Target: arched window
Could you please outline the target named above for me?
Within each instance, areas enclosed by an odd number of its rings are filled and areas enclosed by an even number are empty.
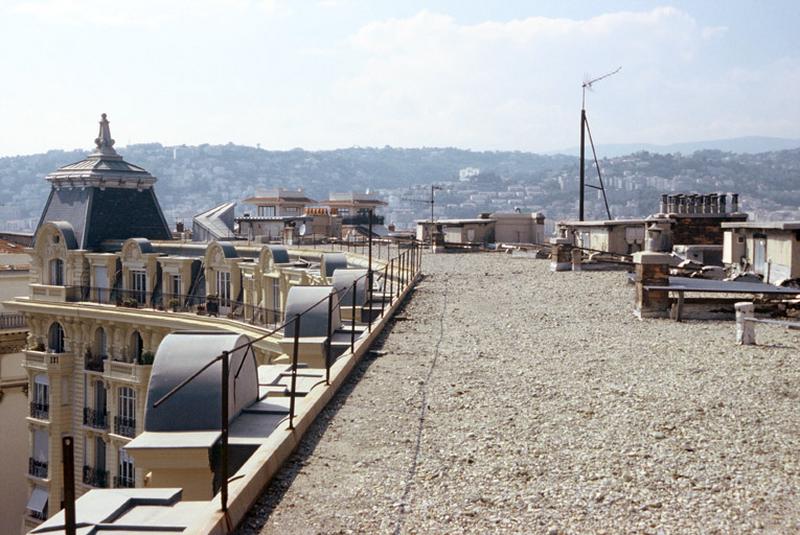
[[[94,353],[95,357],[101,359],[107,356],[108,353],[107,348],[107,336],[105,331],[103,327],[99,327],[95,332],[94,343]]]
[[[49,327],[48,338],[48,351],[56,353],[63,353],[65,349],[64,336],[64,330],[60,323],[55,322]]]
[[[64,286],[64,268],[63,261],[59,258],[55,258],[50,260],[49,267],[49,285]]]
[[[143,341],[141,336],[138,331],[134,331],[131,335],[130,339],[129,348],[129,352],[130,362],[138,362],[142,356],[143,348]]]

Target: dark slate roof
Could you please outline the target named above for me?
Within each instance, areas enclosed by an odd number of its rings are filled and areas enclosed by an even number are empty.
[[[79,248],[91,250],[98,249],[103,240],[123,240],[134,237],[146,238],[150,240],[170,240],[172,236],[152,188],[145,189],[141,191],[129,188],[105,188],[88,187],[83,189],[79,188],[61,188],[52,190],[39,225],[47,221],[64,221],[72,225]]]

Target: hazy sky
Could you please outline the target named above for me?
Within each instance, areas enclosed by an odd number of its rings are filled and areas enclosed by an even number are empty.
[[[664,143],[752,135],[800,138],[800,0],[651,2],[641,1],[386,1],[327,0],[300,2],[273,0],[0,0],[0,155],[41,152],[51,148],[89,148],[96,133],[99,114],[107,111],[118,145],[155,141],[166,144],[237,143],[278,149],[365,146],[456,146],[465,148],[546,151],[578,144],[580,85],[586,75],[596,76],[622,65],[622,73],[599,84],[586,105],[596,141]]]

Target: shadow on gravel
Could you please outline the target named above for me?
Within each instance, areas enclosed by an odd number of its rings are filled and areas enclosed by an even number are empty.
[[[238,535],[253,535],[261,532],[275,509],[281,502],[286,492],[315,450],[331,422],[369,368],[380,356],[376,353],[382,349],[386,339],[392,332],[397,322],[394,318],[404,315],[405,310],[417,289],[415,286],[400,305],[384,330],[341,387],[318,416],[301,441],[297,449],[289,458],[267,486],[234,533]],[[425,280],[423,275],[419,282]]]

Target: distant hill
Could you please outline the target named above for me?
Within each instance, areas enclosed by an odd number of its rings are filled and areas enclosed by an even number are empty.
[[[752,136],[725,139],[665,144],[628,143],[624,144],[600,144],[596,146],[599,157],[617,157],[643,151],[660,154],[679,153],[686,155],[702,150],[717,150],[745,154],[753,154],[773,151],[788,150],[800,147],[800,139],[794,139],[759,136]],[[577,156],[579,152],[579,146],[562,150],[548,152],[548,154],[561,154]],[[587,154],[590,154],[590,149],[587,144]]]

